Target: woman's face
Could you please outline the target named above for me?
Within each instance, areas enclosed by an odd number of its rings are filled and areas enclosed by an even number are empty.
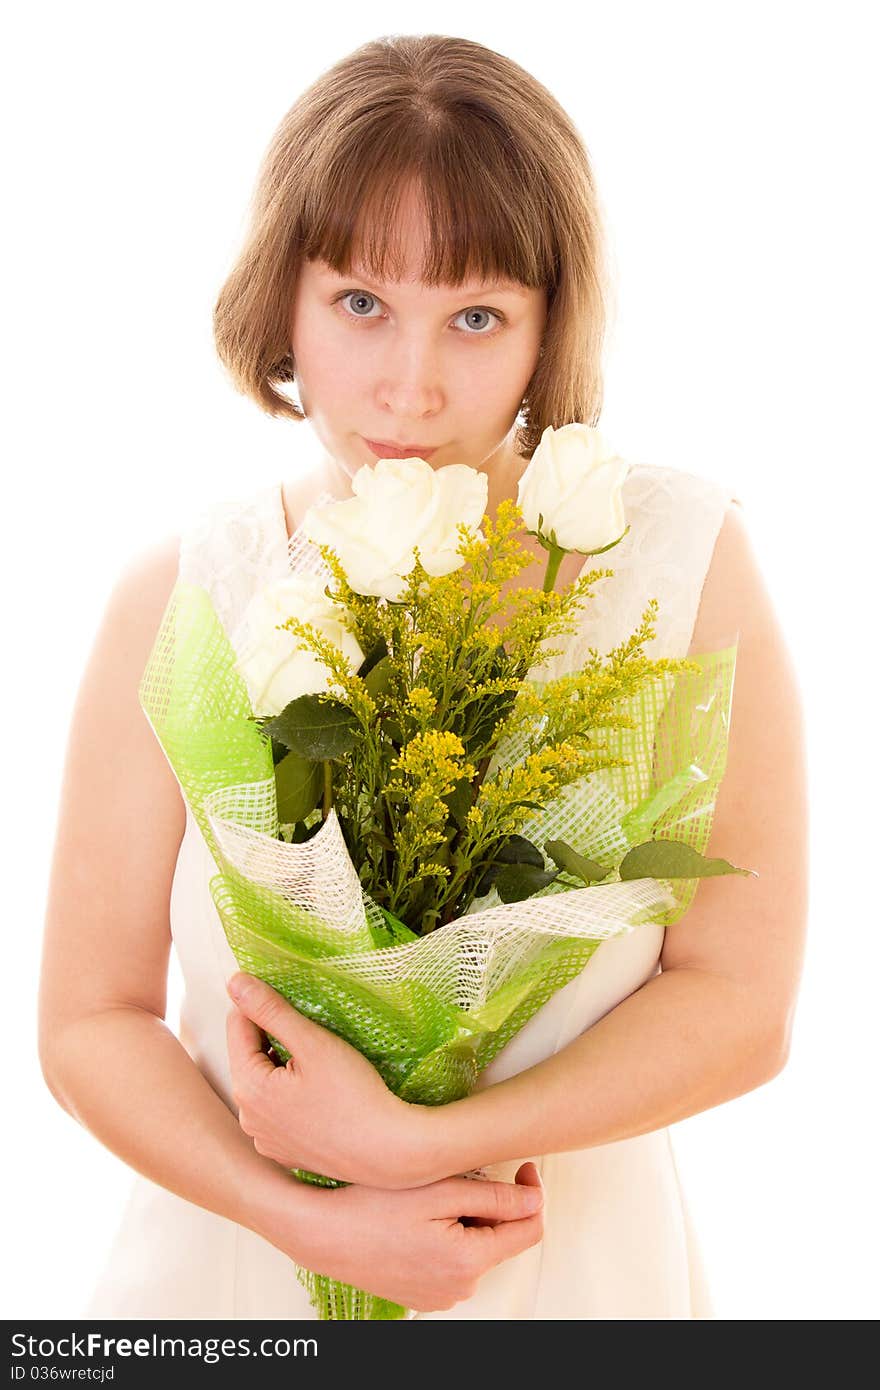
[[[374,465],[380,455],[365,441],[414,449],[423,458],[430,448],[432,468],[458,462],[489,472],[511,458],[509,436],[537,362],[546,319],[546,291],[511,284],[469,283],[463,288],[426,286],[419,277],[425,227],[415,203],[405,203],[399,242],[406,252],[405,278],[380,285],[361,270],[343,277],[322,261],[305,261],[300,270],[291,322],[291,344],[301,405],[325,449],[351,478],[363,464]]]

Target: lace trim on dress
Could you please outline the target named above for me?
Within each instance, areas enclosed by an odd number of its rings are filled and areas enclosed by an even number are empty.
[[[630,529],[624,540],[603,556],[587,557],[581,573],[607,566],[614,574],[596,581],[576,632],[548,642],[566,649],[533,669],[540,679],[549,679],[583,665],[592,648],[604,656],[639,627],[648,600],[657,598],[656,637],[644,646],[649,657],[685,655],[690,644],[703,587],[727,505],[738,500],[726,486],[681,470],[653,465],[633,464],[623,484],[624,510]],[[276,482],[250,496],[217,502],[198,515],[180,542],[180,578],[208,589],[221,622],[232,636],[237,631],[250,598],[262,586],[294,566],[330,576],[317,550],[299,531],[288,537],[282,487]],[[316,502],[333,500],[326,492]]]

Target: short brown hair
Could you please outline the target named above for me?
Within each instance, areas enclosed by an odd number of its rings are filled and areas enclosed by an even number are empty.
[[[277,387],[296,378],[288,332],[300,261],[320,259],[347,275],[355,249],[374,278],[399,277],[399,260],[387,237],[401,195],[415,180],[427,214],[430,242],[422,277],[427,284],[463,284],[467,279],[496,277],[547,290],[547,317],[541,353],[521,408],[515,448],[530,458],[546,425],[598,424],[603,394],[602,360],[609,286],[600,206],[586,149],[568,114],[538,81],[509,58],[466,38],[432,35],[389,35],[366,43],[325,72],[296,100],[273,136],[259,172],[244,244],[213,309],[216,348],[236,386],[268,413],[303,420],[302,410]]]

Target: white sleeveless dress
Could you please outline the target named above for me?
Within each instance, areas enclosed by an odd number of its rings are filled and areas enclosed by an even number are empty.
[[[446,1310],[416,1315],[421,1319],[616,1319],[713,1318],[713,1310],[667,1127],[636,1137],[570,1153],[525,1156],[488,1167],[490,1177],[510,1182],[524,1159],[535,1159],[545,1186],[545,1232],[542,1242],[488,1271],[473,1296]],[[312,1319],[316,1316],[291,1262],[279,1250],[248,1229],[179,1197],[138,1174],[102,1274],[81,1315],[88,1318]],[[715,541],[732,493],[716,483],[677,469],[635,464],[622,487],[629,535],[604,558],[587,559],[585,569],[607,564],[615,574],[596,583],[581,629],[569,637],[565,653],[545,662],[539,672],[544,679],[575,667],[591,646],[606,655],[638,626],[649,598],[659,600],[655,639],[644,648],[649,657],[686,656]],[[189,809],[172,886],[171,929],[185,988],[179,1038],[213,1088],[235,1114],[226,1048],[227,980],[237,967],[219,921],[207,884],[218,871]],[[232,635],[254,590],[288,568],[291,556],[280,484],[250,496],[214,505],[198,517],[181,542],[180,577],[209,589],[220,618]],[[664,927],[650,924],[601,944],[581,974],[560,989],[502,1050],[479,1078],[478,1090],[518,1073],[557,1052],[658,972]]]

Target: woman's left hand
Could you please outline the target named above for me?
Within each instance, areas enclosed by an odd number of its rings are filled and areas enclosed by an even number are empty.
[[[241,1128],[252,1138],[257,1152],[290,1169],[299,1168],[345,1182],[392,1189],[420,1185],[417,1171],[421,1109],[396,1097],[370,1062],[355,1047],[295,1010],[281,994],[256,977],[238,972],[226,986],[236,1005],[227,1019],[227,1043],[234,1096]],[[276,1064],[264,1053],[261,1029],[279,1040],[292,1056],[286,1065]]]

